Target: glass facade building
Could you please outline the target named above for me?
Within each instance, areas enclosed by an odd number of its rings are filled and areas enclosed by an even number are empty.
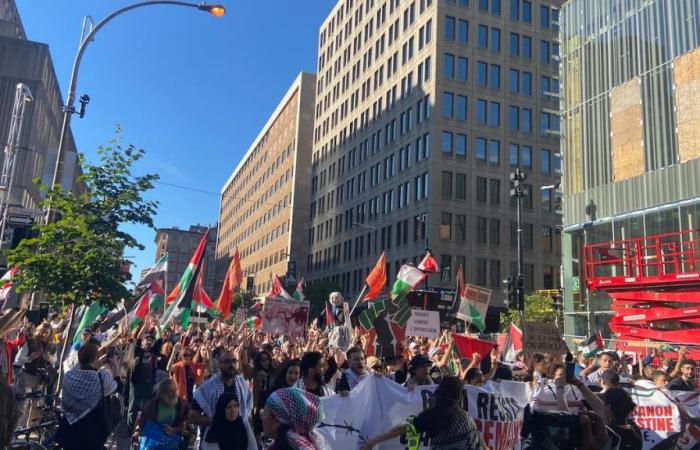
[[[700,0],[570,0],[563,5],[560,18],[562,62],[561,67],[562,93],[561,103],[564,207],[562,247],[565,320],[565,333],[570,336],[589,336],[598,331],[609,337],[610,300],[605,292],[587,291],[583,270],[583,248],[584,244],[700,229],[700,106],[696,105],[700,84]]]

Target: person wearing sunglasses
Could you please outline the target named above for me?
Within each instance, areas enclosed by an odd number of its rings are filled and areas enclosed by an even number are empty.
[[[201,384],[205,375],[206,364],[197,362],[193,362],[194,351],[188,347],[184,347],[178,342],[174,347],[166,369],[176,383],[178,397],[187,401],[189,405],[192,403],[194,387]],[[174,362],[179,358],[182,360]]]

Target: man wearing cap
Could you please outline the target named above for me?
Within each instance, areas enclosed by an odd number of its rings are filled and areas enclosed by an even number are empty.
[[[448,366],[449,356],[449,352],[444,351],[441,347],[434,347],[429,350],[428,355],[433,364],[429,371],[430,377],[435,384],[439,384],[442,378],[446,376],[450,376],[454,375]]]
[[[408,366],[410,376],[406,382],[405,385],[410,388],[417,386],[428,385],[434,384],[429,374],[429,370],[431,363],[427,357],[421,354],[418,354],[411,359]]]

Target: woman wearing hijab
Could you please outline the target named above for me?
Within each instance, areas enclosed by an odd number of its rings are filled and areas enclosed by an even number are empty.
[[[234,392],[224,392],[217,401],[216,406],[216,411],[212,423],[202,444],[202,450],[244,450],[248,449],[248,437],[245,425],[240,413],[240,406]]]
[[[319,398],[313,394],[296,388],[284,388],[273,392],[268,398],[262,416],[264,436],[274,440],[273,445],[267,450],[324,450],[328,448],[322,437],[314,428],[323,420],[323,410]]]

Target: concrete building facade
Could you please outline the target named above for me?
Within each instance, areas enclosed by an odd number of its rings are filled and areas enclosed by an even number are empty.
[[[61,125],[63,101],[54,69],[48,45],[28,40],[20,19],[14,0],[0,0],[0,147],[4,149],[8,136],[17,83],[27,84],[32,93],[33,101],[27,104],[15,167],[15,173],[10,202],[12,208],[36,209],[43,196],[32,179],[37,178],[50,185],[54,168]],[[61,182],[65,189],[83,188],[72,185],[80,170],[75,143],[69,129],[66,144]],[[24,226],[9,226],[6,236],[6,245],[15,244],[29,230]]]
[[[700,110],[696,99],[700,83],[700,2],[671,0],[611,2],[604,0],[570,0],[563,5],[561,17],[562,61],[562,120],[565,181],[563,252],[565,331],[569,336],[589,336],[600,330],[608,338],[611,334],[607,325],[613,314],[610,297],[604,291],[587,291],[583,255],[584,245],[652,236],[689,230],[688,234],[668,236],[666,245],[682,248],[680,241],[698,239],[697,230],[700,223],[700,146]],[[623,267],[607,267],[616,272],[597,275],[623,275]],[[648,252],[643,257],[648,261],[656,256]]]
[[[340,0],[320,28],[312,175],[308,265],[311,279],[337,281],[347,296],[356,295],[382,251],[386,251],[390,285],[402,263],[417,263],[430,247],[443,272],[429,277],[430,287],[454,288],[458,267],[463,265],[466,282],[493,289],[492,306],[503,306],[502,280],[516,272],[517,227],[515,202],[511,199],[509,174],[519,166],[527,173],[526,196],[523,207],[525,290],[557,288],[559,282],[560,214],[552,190],[540,188],[554,184],[559,178],[558,59],[558,1],[501,0]]]
[[[219,279],[223,279],[232,256],[237,247],[241,256],[243,273],[254,276],[255,293],[261,295],[270,288],[273,275],[285,275],[288,261],[297,262],[297,276],[306,274],[305,256],[308,250],[306,239],[309,217],[309,191],[310,187],[315,75],[306,73],[300,73],[221,190],[221,201],[219,221],[219,238],[217,246],[217,257],[219,261]]]
[[[184,271],[208,227],[199,225],[191,225],[186,231],[176,227],[157,229],[155,241],[156,245],[155,262],[167,253],[168,256],[168,270],[165,277],[165,288],[166,296],[178,284]],[[203,288],[210,298],[215,301],[219,294],[216,283],[216,261],[215,252],[217,237],[217,226],[212,226],[209,233],[204,261],[205,272],[203,282]]]

